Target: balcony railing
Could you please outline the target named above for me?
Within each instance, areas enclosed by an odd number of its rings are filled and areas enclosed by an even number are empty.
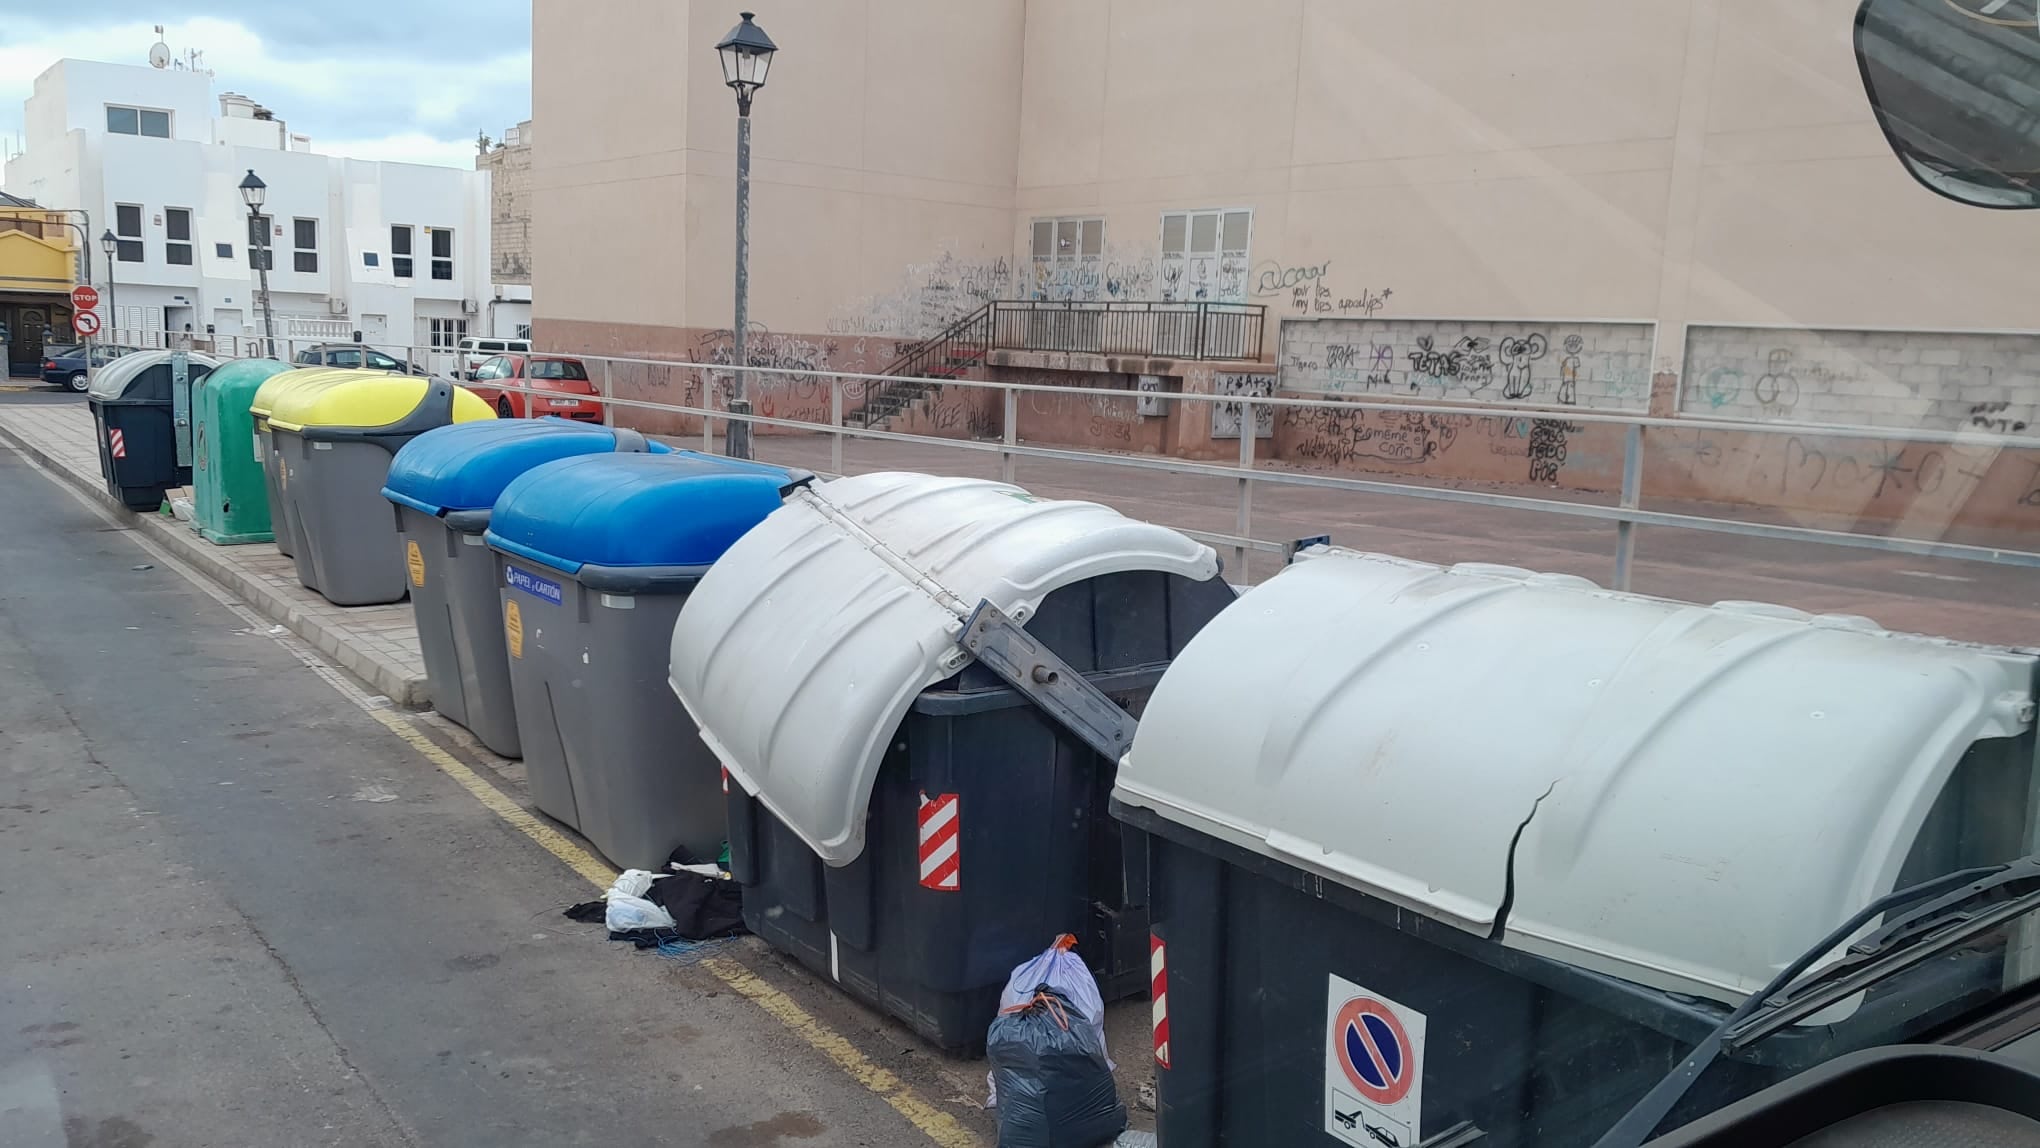
[[[990,347],[998,349],[1142,356],[1198,360],[1255,360],[1260,358],[1267,312],[1264,306],[1232,303],[997,301],[991,303]]]

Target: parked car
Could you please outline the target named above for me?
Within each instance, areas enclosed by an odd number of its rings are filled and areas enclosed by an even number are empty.
[[[67,387],[72,391],[85,392],[89,385],[89,372],[138,349],[122,345],[94,345],[91,349],[89,367],[84,344],[65,347],[48,347],[42,369],[43,380],[49,384]]]
[[[490,357],[479,366],[467,388],[495,406],[501,418],[543,417],[549,415],[591,422],[602,421],[602,404],[578,396],[594,396],[599,394],[580,360],[566,357],[519,354]],[[543,397],[505,391],[491,382],[557,393]]]
[[[422,375],[428,374],[427,370],[360,344],[348,343],[321,344],[299,351],[294,358],[295,364],[303,366],[360,367]]]
[[[460,340],[455,368],[463,379],[472,380],[483,363],[494,356],[508,354],[529,354],[533,350],[530,339],[467,337]]]

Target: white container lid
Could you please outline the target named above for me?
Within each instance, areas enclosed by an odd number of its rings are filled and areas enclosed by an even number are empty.
[[[1957,763],[1976,741],[2014,736],[2032,723],[2033,654],[1888,633],[1865,621],[1734,602],[1705,607],[1599,590],[1583,579],[1489,566],[1451,568],[1333,549],[1297,564],[1234,603],[1187,644],[1150,699],[1114,794],[1122,802],[1485,937],[1491,934],[1515,876],[1502,944],[1663,989],[1737,1002],[1854,911],[1892,888],[1923,821]]]
[[[863,850],[866,813],[877,770],[900,722],[920,690],[954,674],[970,659],[955,641],[970,610],[986,598],[1023,624],[1050,591],[1103,574],[1151,569],[1206,580],[1219,570],[1214,551],[1170,529],[1130,519],[1098,503],[1041,500],[1007,483],[903,473],[874,473],[800,490],[722,555],[691,594],[673,630],[668,681],[735,782],[758,799],[830,865],[848,864]]]

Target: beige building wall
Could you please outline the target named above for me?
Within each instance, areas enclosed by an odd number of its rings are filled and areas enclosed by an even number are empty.
[[[1855,0],[1543,0],[1415,4],[1393,0],[788,0],[757,18],[783,48],[755,111],[751,310],[768,365],[871,370],[986,299],[1233,299],[1270,308],[1263,355],[1283,391],[1979,429],[2040,425],[2040,351],[2026,286],[2040,261],[2040,229],[2028,214],[1967,209],[1918,188],[1887,151],[1857,79],[1850,38]],[[735,12],[696,2],[539,0],[536,7],[535,292],[538,337],[558,347],[726,357],[731,288],[734,107],[711,50]],[[1501,426],[1382,445],[1380,418],[1261,428],[1273,456],[1365,469],[1604,489],[1620,456],[1593,436]],[[1693,444],[1680,490],[1732,498],[1746,485],[1792,486],[1785,458],[1737,463],[1735,444]],[[1208,257],[1169,222],[1240,222]],[[1172,432],[1170,450],[1223,457],[1234,446]],[[1850,502],[1817,476],[1822,507]],[[1494,439],[1472,467],[1467,441]]]
[[[495,284],[531,284],[531,167],[532,125],[529,119],[507,130],[504,139],[476,158],[476,169],[490,172],[491,279]]]

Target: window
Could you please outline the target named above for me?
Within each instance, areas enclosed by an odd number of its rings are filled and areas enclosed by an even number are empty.
[[[350,348],[335,351],[328,353],[328,363],[333,366],[355,368],[362,366],[363,356],[359,349]]]
[[[430,229],[432,258],[431,265],[431,279],[449,281],[453,279],[453,232],[449,229],[437,228]]]
[[[267,270],[273,269],[273,253],[268,242],[273,224],[269,216],[263,215],[251,215],[249,219],[249,267]]]
[[[294,271],[312,273],[318,272],[317,236],[319,222],[315,219],[294,218]]]
[[[111,133],[166,138],[170,137],[170,113],[164,110],[148,109],[114,105],[106,105],[107,131]]]
[[[44,225],[41,221],[11,217],[0,217],[0,232],[17,230],[36,237],[41,238],[45,236]]]
[[[385,354],[370,349],[366,351],[366,365],[373,369],[389,371],[401,371],[405,369],[404,365],[397,360]]]
[[[379,267],[379,253],[375,252],[363,252],[362,254],[364,267],[375,268]]]
[[[141,263],[145,260],[142,237],[142,209],[139,205],[117,204],[115,213],[116,259],[121,262]]]
[[[529,365],[529,377],[536,379],[553,379],[586,381],[588,377],[582,364],[574,360],[535,360]]]
[[[458,348],[462,339],[467,337],[467,323],[466,319],[432,318],[429,322],[429,344],[432,349],[438,351],[452,351]]]
[[[1247,257],[1252,213],[1242,209],[1163,214],[1162,221],[1161,257],[1161,293],[1164,300],[1242,302],[1246,299]]]
[[[393,276],[397,278],[413,278],[412,248],[413,228],[408,225],[392,225],[391,230],[391,239],[390,248],[392,257],[391,268]]]
[[[1032,228],[1032,297],[1038,299],[1080,299],[1096,297],[1103,246],[1104,221],[1100,219],[1055,219],[1034,221]]]
[[[230,243],[216,243],[215,246],[216,257],[222,259],[231,259],[233,256],[233,245]]]
[[[475,371],[475,380],[483,380],[513,377],[508,359],[497,357],[486,361]]]
[[[193,264],[193,250],[191,226],[191,209],[166,207],[164,213],[166,233],[165,256],[166,264],[188,266]]]

